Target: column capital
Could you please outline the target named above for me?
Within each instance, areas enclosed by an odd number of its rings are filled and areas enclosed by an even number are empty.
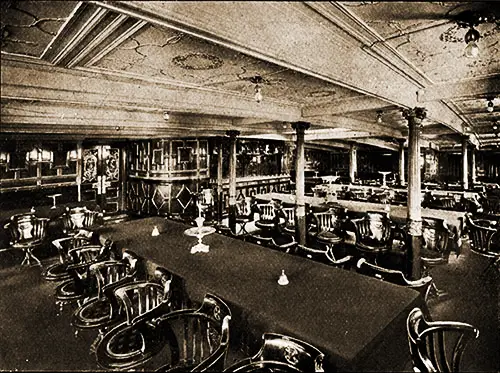
[[[240,135],[240,131],[236,130],[227,130],[226,133],[226,135],[232,138],[235,138]]]
[[[412,109],[404,109],[403,112],[403,117],[409,121],[414,121],[418,124],[420,124],[422,120],[426,118],[427,114],[427,112],[425,108],[420,107],[416,107]]]
[[[293,122],[292,124],[292,128],[298,132],[303,132],[308,129],[310,128],[310,123],[302,121],[297,121],[299,122]]]
[[[406,144],[407,139],[405,138],[397,138],[396,140],[398,143],[400,147],[404,147],[405,142]]]

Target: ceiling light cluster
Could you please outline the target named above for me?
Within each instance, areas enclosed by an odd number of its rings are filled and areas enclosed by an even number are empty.
[[[456,20],[459,27],[468,28],[468,30],[465,35],[464,40],[467,45],[464,51],[464,55],[469,58],[474,58],[478,57],[480,52],[479,47],[477,43],[481,36],[478,30],[477,31],[474,27],[484,23],[490,23],[495,22],[495,15],[490,12],[477,12],[469,10],[463,12],[459,14]]]
[[[255,90],[254,97],[255,101],[258,103],[260,103],[262,101],[263,97],[262,92],[262,88],[261,86],[263,82],[263,78],[259,75],[255,75],[249,79],[254,85],[255,83],[254,92]]]
[[[382,110],[378,110],[377,113],[377,118],[376,120],[378,124],[379,122],[379,124],[383,122],[382,116],[383,112]]]

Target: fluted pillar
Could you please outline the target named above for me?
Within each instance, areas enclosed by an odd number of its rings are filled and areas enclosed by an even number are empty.
[[[349,151],[349,168],[350,182],[354,184],[355,180],[357,173],[357,148],[355,144],[351,143]]]
[[[241,133],[236,130],[229,130],[225,132],[229,138],[230,144],[229,167],[229,218],[228,216],[229,223],[229,227],[232,232],[236,232],[236,172],[236,156],[237,158],[236,146],[237,136]]]
[[[421,256],[422,230],[421,207],[421,183],[419,159],[420,155],[419,138],[419,129],[422,122],[426,115],[425,109],[417,107],[413,109],[405,110],[403,114],[408,121],[409,132],[408,139],[408,208],[407,218],[409,230],[408,231],[410,238],[410,244],[408,248],[408,253],[407,272],[412,279],[419,279],[421,276]]]
[[[398,157],[399,155],[399,173],[400,177],[399,182],[402,187],[406,184],[405,177],[405,149],[404,145],[405,141],[404,139],[400,139],[399,142]]]
[[[468,138],[469,137],[465,136],[462,139],[462,185],[464,190],[468,190]]]
[[[296,221],[296,238],[298,243],[305,246],[306,236],[305,197],[305,182],[304,171],[305,163],[304,142],[305,132],[310,126],[310,124],[306,122],[296,122],[292,124],[292,128],[296,131],[296,155],[295,162],[296,184],[296,207],[295,211]]]

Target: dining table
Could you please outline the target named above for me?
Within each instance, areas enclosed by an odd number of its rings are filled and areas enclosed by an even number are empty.
[[[251,336],[247,340],[250,345],[249,351],[257,352],[263,332],[281,333],[301,339],[315,346],[325,354],[324,367],[326,372],[341,371],[402,371],[411,367],[406,331],[406,320],[410,311],[416,307],[428,312],[425,301],[419,293],[414,290],[342,269],[217,233],[204,236],[203,241],[210,249],[206,252],[192,252],[191,248],[198,243],[198,238],[185,234],[192,226],[159,216],[133,220],[97,228],[101,241],[112,240],[118,249],[131,250],[146,259],[151,269],[159,265],[170,271],[177,278],[182,278],[183,292],[190,300],[201,300],[206,293],[215,294],[227,302],[233,313],[231,324],[232,336],[244,334]],[[281,285],[277,282],[284,273],[287,277],[288,285]]]
[[[363,214],[369,211],[388,213],[390,219],[395,222],[402,224],[406,224],[408,212],[407,206],[389,204],[337,199],[333,201],[324,198],[312,196],[305,196],[305,204],[311,206],[317,207],[326,206],[333,204],[343,207],[349,212],[352,218]],[[451,249],[459,255],[462,242],[462,237],[465,226],[465,218],[466,212],[426,208],[421,208],[421,214],[422,218],[435,218],[444,220],[450,230],[453,234],[452,245]],[[255,200],[260,201],[268,201],[277,200],[287,204],[295,204],[295,194],[279,193],[272,192],[272,193],[259,194],[255,195]]]

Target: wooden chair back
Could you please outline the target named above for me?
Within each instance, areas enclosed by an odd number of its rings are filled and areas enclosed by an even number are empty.
[[[422,218],[422,230],[423,248],[430,251],[435,252],[441,256],[446,257],[449,255],[451,246],[450,241],[451,237],[453,234],[449,229],[443,219],[433,218]]]
[[[500,247],[495,248],[492,244],[494,242],[494,238],[498,237],[500,241],[500,231],[498,227],[494,228],[477,224],[471,217],[469,214],[466,214],[466,218],[469,238],[471,247],[471,250],[482,255],[489,256],[493,255],[494,256],[500,254]]]
[[[224,371],[227,372],[246,372],[256,371],[302,372],[306,373],[319,372],[323,372],[323,364],[324,354],[315,347],[304,341],[285,335],[274,333],[263,333],[263,345],[257,354],[252,357],[241,360]]]
[[[196,309],[174,311],[158,319],[158,328],[165,338],[169,352],[167,359],[168,363],[156,371],[167,372],[172,371],[181,372],[203,372],[207,371],[222,372],[224,368],[225,359],[229,345],[229,339],[231,312],[228,306],[219,298],[211,294],[206,294],[200,307]]]
[[[327,211],[323,212],[313,213],[313,217],[316,225],[317,233],[326,232],[331,232],[338,233],[343,232],[344,225],[343,227],[344,221],[342,213],[341,215],[342,210],[341,210],[331,208]]]
[[[3,227],[8,231],[10,238],[10,245],[13,247],[20,247],[38,243],[43,241],[46,237],[49,220],[48,218],[40,218],[30,213],[28,214],[21,214],[12,216],[9,222]]]
[[[150,281],[145,281],[135,282],[116,289],[114,290],[116,298],[120,300],[125,310],[127,317],[127,324],[131,325],[146,319],[152,319],[155,314],[163,312],[165,307],[170,308],[169,303],[171,299],[171,286],[172,276],[169,272],[159,266],[155,271],[154,278]],[[158,311],[161,307],[162,311]]]
[[[423,277],[417,280],[408,280],[402,271],[389,269],[367,262],[365,258],[358,259],[356,266],[356,272],[385,281],[398,285],[411,288],[420,292],[424,299],[426,299],[432,283],[432,277],[428,276]]]
[[[81,229],[85,229],[93,226],[98,225],[98,218],[101,213],[94,211],[89,210],[85,207],[76,207],[71,209],[67,208],[66,212],[61,216],[63,226],[63,230],[66,234],[75,233]]]
[[[378,246],[386,246],[390,249],[392,244],[393,234],[390,219],[385,214],[368,212],[363,219],[352,220],[355,226],[356,242],[369,246],[376,242]]]
[[[415,307],[410,313],[407,319],[407,332],[411,357],[413,365],[415,371],[424,372],[459,372],[461,359],[464,351],[468,343],[473,339],[478,337],[479,331],[471,325],[466,323],[446,321],[437,321],[435,322],[427,321],[421,309]]]

